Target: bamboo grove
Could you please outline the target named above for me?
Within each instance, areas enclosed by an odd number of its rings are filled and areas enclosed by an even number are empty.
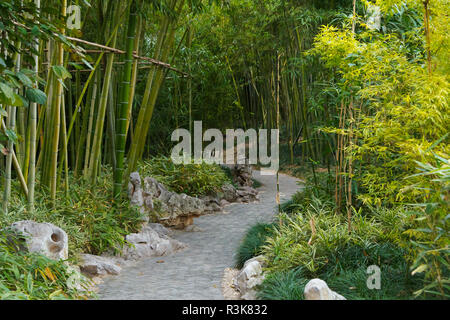
[[[160,87],[169,72],[188,75],[162,61],[168,61],[174,46],[179,16],[191,10],[194,3],[174,0],[161,4],[138,0],[126,1],[37,1],[2,1],[1,8],[1,94],[2,152],[5,156],[5,161],[1,160],[1,168],[5,173],[5,185],[2,204],[3,210],[7,213],[12,177],[20,179],[23,194],[28,198],[29,207],[32,211],[36,184],[47,189],[53,200],[61,187],[68,191],[68,174],[95,182],[103,164],[110,164],[114,169],[114,195],[119,196],[122,190],[125,164],[127,137],[134,137],[128,154],[129,171],[136,167],[137,161],[142,157],[143,147]],[[146,13],[157,19],[159,28],[152,58],[139,55],[141,43],[145,41]],[[147,85],[142,95],[136,125],[130,126],[138,72],[144,66],[146,70]],[[82,36],[84,29],[89,29],[87,37]]]
[[[398,202],[375,187],[380,185],[392,187],[391,194],[397,194],[401,187],[387,174],[382,176],[376,168],[388,166],[393,173],[398,172],[398,161],[389,162],[385,147],[380,141],[391,141],[396,158],[408,152],[390,136],[398,134],[389,132],[382,136],[374,118],[393,128],[391,123],[377,111],[393,105],[416,104],[433,113],[436,121],[442,123],[426,132],[414,127],[415,140],[426,151],[436,141],[446,141],[445,132],[447,85],[446,25],[439,22],[445,19],[446,1],[379,1],[331,0],[327,1],[261,0],[196,1],[188,0],[144,1],[84,0],[10,0],[1,2],[0,94],[1,142],[2,160],[0,166],[5,178],[2,208],[7,211],[12,177],[19,183],[32,211],[36,186],[44,188],[54,200],[58,190],[68,190],[69,175],[95,183],[101,170],[108,167],[114,171],[114,197],[119,197],[130,172],[136,169],[141,159],[154,154],[167,154],[172,146],[170,135],[174,128],[192,128],[193,120],[202,120],[205,128],[281,128],[281,163],[306,165],[315,176],[318,168],[325,168],[332,179],[328,186],[335,194],[336,211],[351,215],[354,205]],[[397,67],[389,69],[381,62],[377,70],[367,68],[378,64],[371,51],[395,61]],[[369,21],[378,17],[369,11],[375,6],[383,11],[382,27],[374,27]],[[414,83],[405,81],[405,87],[395,86],[397,82],[415,78],[425,89],[413,97]],[[405,176],[414,168],[414,161],[425,159],[406,154]],[[389,108],[388,117],[399,119],[399,109]],[[389,94],[381,88],[388,85],[395,87]],[[405,147],[412,139],[404,137]],[[440,92],[431,92],[433,88],[442,88]],[[398,123],[408,123],[408,119],[401,119]]]

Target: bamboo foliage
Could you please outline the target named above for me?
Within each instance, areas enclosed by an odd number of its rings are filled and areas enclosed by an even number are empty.
[[[115,53],[109,53],[107,59],[105,74],[99,106],[96,124],[93,138],[92,149],[89,162],[89,168],[88,175],[91,182],[95,183],[95,180],[98,173],[99,165],[99,159],[102,143],[104,123],[107,106],[114,61]],[[110,2],[111,9],[114,13],[114,17],[111,24],[111,30],[114,34],[111,43],[113,47],[115,47],[117,38],[117,32],[113,31],[113,27],[115,27],[119,20],[120,12],[120,4],[114,2]]]
[[[136,168],[138,160],[142,157],[150,123],[158,94],[164,78],[165,73],[162,68],[156,67],[149,72],[141,106],[137,120],[134,135],[133,143],[130,148],[128,159],[128,166],[127,175]],[[155,59],[163,61],[167,61],[169,56],[175,39],[176,25],[176,19],[164,14],[161,22],[161,26],[158,34],[154,52]],[[169,8],[175,12],[175,17],[179,16],[183,7],[184,0],[169,0]]]

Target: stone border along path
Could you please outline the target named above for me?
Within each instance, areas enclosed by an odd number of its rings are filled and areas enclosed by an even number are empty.
[[[225,268],[234,266],[234,255],[242,239],[249,227],[259,222],[270,222],[276,212],[276,179],[274,175],[266,176],[260,175],[259,171],[254,171],[253,176],[263,184],[259,189],[259,202],[249,203],[235,203],[225,207],[223,212],[201,216],[194,219],[194,225],[202,230],[197,232],[175,231],[172,237],[188,245],[188,248],[168,256],[144,258],[133,265],[123,268],[120,275],[107,277],[99,286],[98,294],[100,299],[129,300],[146,299],[151,300],[155,299],[168,300],[177,299],[196,300],[203,299],[208,300],[223,299],[221,284]],[[281,202],[288,200],[302,187],[297,184],[300,180],[280,173],[279,177]]]

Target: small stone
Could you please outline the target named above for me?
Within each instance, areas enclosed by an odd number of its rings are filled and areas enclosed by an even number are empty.
[[[199,227],[194,225],[191,225],[187,227],[184,230],[184,231],[189,232],[202,232],[203,230],[203,229]]]
[[[264,261],[264,256],[259,256],[248,260],[244,264],[244,266],[240,272],[235,279],[235,285],[241,294],[241,299],[246,300],[256,300],[256,287],[260,285],[263,281],[265,277],[263,273],[262,268]]]

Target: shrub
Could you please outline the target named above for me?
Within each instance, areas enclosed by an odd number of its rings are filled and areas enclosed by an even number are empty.
[[[381,284],[380,289],[369,289],[367,286],[367,265],[362,265],[357,268],[342,270],[338,275],[331,277],[323,277],[329,286],[333,290],[344,296],[349,300],[378,300],[413,299],[412,293],[417,287],[419,283],[418,277],[411,279],[405,277],[405,269],[402,263],[400,266],[384,264],[380,266]]]
[[[450,162],[447,155],[446,158],[435,155],[435,164],[425,163],[418,162],[420,173],[416,175],[426,178],[424,182],[413,187],[420,190],[424,189],[429,193],[428,200],[424,203],[414,205],[412,212],[413,216],[419,223],[419,227],[406,231],[413,238],[410,242],[416,250],[417,255],[411,269],[413,274],[420,273],[424,274],[425,280],[421,289],[415,292],[415,296],[426,295],[436,295],[442,298],[450,298],[450,276],[449,221],[450,215],[448,214],[449,210],[450,172]]]
[[[225,171],[219,165],[203,163],[199,164],[175,164],[170,158],[164,157],[155,157],[151,159],[143,162],[139,166],[139,170],[143,176],[151,176],[167,186],[171,190],[178,193],[185,193],[191,196],[202,196],[220,191],[221,187],[227,182],[231,182]]]
[[[274,224],[258,223],[250,228],[247,232],[242,241],[237,251],[235,264],[237,268],[242,268],[245,262],[250,259],[260,254],[262,245],[265,243],[267,237],[271,235],[273,231]]]

